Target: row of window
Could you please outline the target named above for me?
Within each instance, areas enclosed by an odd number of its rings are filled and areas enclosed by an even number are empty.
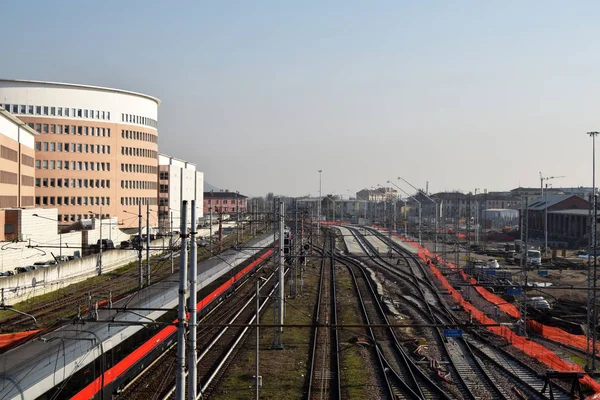
[[[121,180],[121,188],[128,189],[135,189],[156,190],[157,188],[157,184],[156,182],[148,181],[126,180]]]
[[[110,188],[110,180],[100,179],[88,179],[58,178],[35,178],[35,186],[38,187],[80,188]]]
[[[159,180],[169,180],[169,172],[167,171],[161,171],[159,175]]]
[[[12,196],[0,195],[0,208],[6,208],[17,207],[19,206],[18,201],[18,196]],[[21,196],[21,202],[20,207],[26,207],[33,206],[34,199],[33,196]]]
[[[157,135],[154,135],[149,133],[136,131],[126,130],[122,130],[121,133],[121,137],[126,139],[130,139],[150,142],[154,143],[158,143],[158,140]]]
[[[110,154],[110,145],[105,145],[77,143],[49,142],[35,142],[36,151],[55,152],[69,152],[105,154]]]
[[[153,166],[149,165],[137,164],[131,164],[121,163],[121,171],[123,172],[140,173],[145,173],[152,174],[156,175],[158,168],[158,167]]]
[[[110,137],[110,128],[68,125],[63,125],[32,123],[28,123],[28,125],[39,133],[46,134],[57,134],[74,135],[87,136]]]
[[[19,175],[13,172],[5,171],[0,171],[0,182],[9,185],[17,185],[19,182]],[[33,176],[25,175],[21,175],[21,186],[33,186]]]
[[[8,147],[4,146],[0,146],[0,157],[14,162],[18,162],[18,152]],[[33,167],[34,165],[34,158],[24,154],[22,154],[21,161],[22,165]]]
[[[8,147],[2,145],[1,147],[0,145],[0,157],[11,161],[18,162],[18,152]]]
[[[92,162],[84,161],[40,160],[35,160],[36,169],[65,170],[102,171],[110,171],[110,163],[106,162]]]
[[[121,154],[124,155],[131,156],[144,157],[153,158],[157,158],[158,154],[157,152],[152,150],[140,148],[130,147],[123,147],[122,145],[121,150]]]
[[[5,110],[17,115],[31,115],[52,116],[76,118],[83,118],[101,120],[110,120],[110,112],[97,110],[62,107],[50,106],[28,105],[4,104],[3,106]]]
[[[0,170],[0,183],[4,184],[17,185],[18,183],[18,174],[12,172]],[[34,177],[26,175],[21,175],[21,185],[25,186],[34,187]]]
[[[149,198],[145,197],[120,197],[121,205],[128,206],[141,205],[139,204],[146,205],[156,205],[158,200],[154,197]]]
[[[91,214],[90,215],[84,214],[58,214],[58,221],[61,222],[72,222],[79,221],[82,219],[91,219],[95,216]],[[103,214],[102,220],[103,219],[105,219],[110,218],[110,214]],[[98,214],[96,214],[95,217],[98,218]]]
[[[100,206],[110,205],[110,197],[98,196],[94,197],[90,196],[37,196],[35,198],[35,205],[38,206],[93,206],[93,205]]]
[[[0,183],[4,184],[8,184],[17,185],[18,183],[18,174],[12,172],[1,170],[0,171]]]
[[[215,199],[214,205],[215,204],[228,204],[228,200],[229,202],[229,203],[234,205],[236,204],[236,200],[234,199],[228,199],[230,200],[224,199]],[[238,199],[237,201],[238,205],[242,205],[244,202],[244,200],[242,199]],[[208,199],[208,204],[213,204],[213,199]]]
[[[132,123],[149,126],[155,128],[157,128],[157,121],[153,119],[150,118],[137,115],[129,114],[121,114],[121,121],[123,122]]]

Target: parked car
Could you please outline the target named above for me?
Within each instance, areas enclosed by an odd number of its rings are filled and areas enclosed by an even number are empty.
[[[51,265],[46,261],[42,261],[44,262],[35,262],[32,267],[35,269],[43,267],[47,267]]]
[[[3,271],[5,272],[0,272],[0,278],[6,277],[14,275],[14,272],[12,271]]]
[[[501,267],[496,259],[489,259],[486,266],[487,268],[498,269]]]
[[[122,241],[120,244],[120,248],[123,249],[128,249],[132,247],[132,245],[130,241]]]
[[[102,239],[102,251],[110,250],[115,249],[115,247],[113,241],[109,239]],[[100,245],[100,240],[98,240],[96,245],[98,249]]]
[[[24,267],[18,267],[14,270],[16,274],[21,273],[29,272],[35,270],[36,268],[32,266],[26,266]]]

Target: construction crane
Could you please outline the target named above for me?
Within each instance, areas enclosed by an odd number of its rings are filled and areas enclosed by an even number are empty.
[[[544,193],[544,191],[543,184],[545,180],[548,180],[561,178],[565,178],[567,176],[560,176],[544,177],[542,173],[543,172],[539,172],[540,179],[541,195],[542,197]]]

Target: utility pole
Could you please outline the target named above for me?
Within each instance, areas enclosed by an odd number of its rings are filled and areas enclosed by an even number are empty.
[[[179,291],[178,314],[178,334],[177,357],[176,392],[176,400],[185,400],[185,348],[186,344],[185,340],[186,320],[186,295],[187,273],[187,201],[183,200],[181,211],[180,239],[181,245],[179,276]],[[141,213],[141,204],[140,211]]]
[[[587,352],[591,360],[591,370],[595,372],[596,346],[597,307],[597,263],[596,259],[597,253],[597,198],[595,182],[595,140],[599,133],[598,131],[586,132],[591,137],[593,142],[592,153],[592,193],[590,197],[590,221],[588,259],[588,298],[587,329],[586,335],[587,337]],[[594,260],[593,269],[591,267],[590,256],[593,253]],[[590,350],[590,333],[592,336],[592,346]],[[586,371],[590,365],[586,359]],[[541,172],[539,177],[542,179]]]
[[[170,211],[170,239],[171,267],[171,273],[174,273],[174,253],[173,228],[173,213],[174,212]]]
[[[471,249],[470,248],[471,243],[470,242],[470,236],[471,222],[470,224],[471,216],[471,196],[470,192],[467,196],[467,208],[466,212],[467,216],[466,221],[466,254],[467,264],[471,269],[472,267],[470,256]],[[470,300],[471,289],[471,285],[467,285],[467,300]]]
[[[296,252],[296,247],[298,246],[290,244],[291,248],[290,249],[290,254],[292,258],[294,267],[293,284],[293,291],[292,296],[296,296],[297,292],[298,278],[298,258]],[[295,213],[294,217],[295,225],[295,229],[294,236],[293,240],[296,241],[298,237],[298,208],[297,199],[294,199],[294,203]]]
[[[146,285],[149,286],[150,284],[150,255],[149,257],[150,249],[150,208],[149,203],[147,203],[146,218],[146,254]]]
[[[213,255],[213,246],[212,227],[212,206],[209,206],[209,241],[210,257],[214,256]]]
[[[190,288],[189,303],[190,314],[189,325],[189,334],[188,336],[190,345],[189,350],[189,358],[188,373],[189,377],[188,388],[188,400],[196,400],[197,384],[197,354],[196,350],[197,330],[197,267],[196,214],[195,200],[191,200],[191,204],[190,259],[189,284]]]
[[[284,309],[284,298],[285,294],[284,281],[284,241],[285,219],[285,205],[280,198],[279,215],[279,241],[278,256],[276,259],[278,274],[278,294],[276,304],[276,312],[274,316],[277,318],[276,324],[281,325],[275,328],[275,333],[272,348],[278,350],[283,349],[283,345],[281,341],[281,335],[283,331]]]
[[[143,248],[142,235],[142,206],[140,201],[139,205],[138,218],[138,260],[139,286],[140,290],[143,286],[143,278],[142,255]]]
[[[317,237],[320,237],[321,225],[321,208],[322,188],[322,170],[318,170],[319,174],[319,198],[317,216],[318,221],[317,224],[318,231],[317,232]]]
[[[527,337],[527,329],[526,325],[527,315],[527,294],[528,274],[527,267],[528,245],[528,198],[525,196],[524,215],[522,215],[521,230],[522,230],[521,234],[523,238],[522,246],[523,246],[520,265],[523,274],[523,278],[521,292],[519,308],[520,314],[520,324],[519,328],[521,336]]]
[[[99,245],[99,255],[98,264],[99,266],[98,271],[98,275],[102,275],[102,252],[103,248],[102,235],[102,206],[100,206],[100,221],[99,234],[100,238]]]

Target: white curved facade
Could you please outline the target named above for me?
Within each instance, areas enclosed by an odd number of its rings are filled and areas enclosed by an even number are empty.
[[[125,222],[124,227],[137,226],[137,218],[131,218],[127,213],[138,214],[138,204],[158,205],[158,135],[157,124],[159,100],[151,96],[122,90],[82,85],[48,82],[0,79],[0,106],[19,118],[40,133],[36,138],[36,207],[58,208],[59,223],[68,224],[92,215],[115,216]],[[156,222],[156,209],[151,213]]]

